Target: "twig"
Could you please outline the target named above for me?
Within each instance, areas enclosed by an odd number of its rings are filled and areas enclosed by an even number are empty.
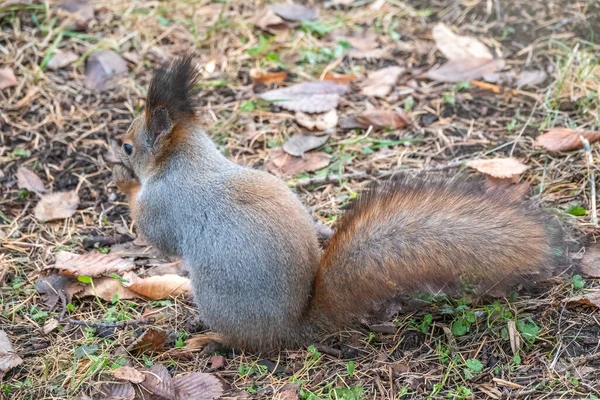
[[[586,154],[586,163],[590,179],[591,192],[590,195],[591,196],[592,216],[591,221],[594,226],[597,226],[598,222],[596,197],[595,176],[594,172],[591,167],[594,162],[589,141],[580,134],[580,139],[582,140],[583,144]]]
[[[115,322],[102,322],[84,321],[73,319],[68,319],[58,322],[65,324],[105,328],[124,327],[124,326],[133,325],[140,324],[138,325],[147,324],[151,324],[155,322],[155,317],[150,317],[148,318],[143,318],[134,320]]]
[[[562,373],[594,361],[600,360],[600,353],[596,353],[586,356],[585,356],[567,366],[564,367],[559,370],[557,370],[557,372]]]

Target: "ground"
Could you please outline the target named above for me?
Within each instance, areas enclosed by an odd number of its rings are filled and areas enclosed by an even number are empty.
[[[293,112],[258,100],[258,95],[276,86],[257,83],[283,71],[286,86],[324,76],[328,72],[357,76],[352,92],[342,95],[337,111],[341,119],[368,109],[403,110],[413,123],[391,129],[338,129],[316,150],[331,156],[325,169],[283,176],[318,220],[331,227],[346,205],[368,182],[396,170],[438,169],[450,173],[472,173],[462,163],[474,159],[515,157],[529,167],[519,179],[529,184],[526,196],[566,216],[574,237],[594,240],[590,175],[595,169],[585,158],[599,159],[597,147],[555,153],[533,143],[546,128],[600,129],[599,65],[600,7],[593,1],[466,0],[307,2],[321,11],[317,20],[294,24],[275,35],[259,29],[254,22],[267,5],[262,1],[148,1],[93,2],[93,13],[76,26],[54,2],[0,1],[0,66],[14,71],[16,84],[0,90],[0,261],[2,282],[0,328],[5,331],[23,363],[7,371],[2,381],[2,395],[11,399],[55,399],[89,395],[113,378],[110,371],[126,363],[136,368],[163,363],[173,375],[196,370],[211,373],[223,382],[226,398],[273,398],[278,392],[306,399],[408,398],[600,398],[600,324],[596,307],[565,305],[564,299],[597,291],[600,287],[592,278],[561,277],[535,293],[523,292],[485,304],[440,300],[411,313],[392,316],[382,325],[360,325],[357,329],[335,334],[306,349],[263,356],[236,351],[223,351],[224,360],[185,345],[185,339],[201,332],[192,302],[182,296],[156,301],[73,297],[66,306],[49,307],[35,287],[45,268],[54,264],[57,251],[108,252],[115,243],[131,241],[136,237],[125,198],[111,181],[109,141],[118,140],[143,107],[145,90],[155,66],[193,48],[204,65],[200,114],[203,127],[233,161],[256,168],[267,168],[275,150],[300,129]],[[542,82],[516,88],[477,77],[470,82],[446,83],[428,79],[423,74],[446,60],[433,41],[432,29],[440,21],[461,35],[479,38],[511,71],[536,70],[548,74]],[[17,184],[17,168],[31,169],[52,192],[77,190],[80,201],[74,216],[42,223],[33,210],[40,197]],[[90,55],[99,50],[113,50],[125,59],[126,72],[116,87],[90,88]],[[331,40],[332,31],[365,29],[389,55],[348,55],[348,42]],[[360,81],[370,73],[393,65],[405,69],[389,93],[378,97],[361,94]],[[165,348],[152,352],[131,352],[131,343],[149,326],[169,333]],[[57,50],[77,55],[71,64],[52,69],[48,66]],[[142,321],[151,309],[161,318]],[[51,319],[58,320],[57,328],[47,328]],[[150,261],[138,256],[140,269]],[[85,1],[63,3],[85,5]]]

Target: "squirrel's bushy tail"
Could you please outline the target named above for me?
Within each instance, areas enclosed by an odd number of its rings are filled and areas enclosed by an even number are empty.
[[[485,294],[518,282],[535,282],[551,275],[566,259],[566,249],[563,230],[555,217],[530,203],[521,201],[519,192],[503,186],[487,190],[479,181],[461,180],[446,180],[433,177],[403,177],[375,185],[359,199],[342,218],[322,257],[317,276],[310,316],[329,328],[338,327],[371,310],[379,302],[394,298],[398,294],[455,292],[468,283],[480,294]]]

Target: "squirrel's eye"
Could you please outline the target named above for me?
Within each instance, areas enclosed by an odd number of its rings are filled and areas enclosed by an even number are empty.
[[[133,146],[131,144],[127,143],[126,142],[123,146],[124,150],[125,151],[127,155],[131,155],[133,150]]]

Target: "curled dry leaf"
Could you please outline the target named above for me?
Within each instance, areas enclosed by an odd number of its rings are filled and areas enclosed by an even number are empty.
[[[305,152],[319,147],[324,144],[328,140],[329,136],[327,135],[318,136],[310,135],[295,134],[284,143],[283,146],[284,151],[290,155],[299,157],[303,156]]]
[[[29,191],[41,195],[47,192],[44,184],[40,178],[36,174],[30,170],[24,167],[19,167],[16,174],[17,179],[19,188],[28,190]]]
[[[451,60],[440,67],[432,69],[425,74],[427,78],[437,81],[452,83],[480,79],[486,75],[495,73],[503,68],[506,62],[503,59],[470,58],[466,59]]]
[[[144,332],[133,342],[128,346],[128,350],[136,354],[159,352],[163,349],[165,344],[168,339],[167,333],[163,330],[155,328],[149,328]]]
[[[337,83],[345,85],[348,85],[357,78],[357,76],[353,74],[346,74],[328,73],[322,78],[325,80],[331,81]]]
[[[0,68],[0,90],[3,90],[10,87],[16,86],[18,82],[15,75],[13,70],[10,68]]]
[[[338,116],[337,111],[334,109],[325,113],[319,114],[309,114],[298,111],[295,116],[298,124],[310,130],[327,131],[335,128],[338,122]]]
[[[328,111],[336,108],[339,103],[339,96],[347,92],[348,88],[346,85],[342,85],[329,81],[313,81],[302,83],[285,88],[277,89],[262,93],[259,97],[264,100],[271,101],[276,105],[292,111],[298,111],[312,113],[319,113]]]
[[[303,172],[309,172],[318,170],[326,167],[330,162],[331,157],[327,154],[322,152],[310,152],[305,154],[302,158],[298,157],[294,157],[288,154],[281,148],[274,149],[270,149],[269,154],[271,161],[267,163],[266,167],[271,173],[282,175],[296,175]]]
[[[22,364],[22,360],[18,354],[16,354],[8,336],[4,330],[0,330],[0,378],[1,380],[5,373],[9,371],[9,370]]]
[[[387,67],[369,74],[368,78],[361,84],[362,88],[361,93],[367,96],[384,97],[388,95],[396,84],[400,76],[405,70],[404,68],[396,66],[390,66],[392,67]]]
[[[74,276],[82,276],[97,277],[109,275],[111,273],[120,273],[132,270],[135,266],[132,262],[120,258],[110,254],[104,254],[97,252],[92,252],[81,254],[77,254],[65,251],[61,251],[56,254],[56,263],[46,268],[58,269],[61,275]]]
[[[127,64],[120,55],[110,50],[102,50],[93,53],[88,57],[86,71],[85,86],[90,89],[101,91],[111,89],[117,86],[118,79],[127,74],[128,70]]]
[[[79,204],[79,197],[75,191],[71,191],[67,192],[59,192],[43,195],[34,210],[35,217],[42,222],[46,222],[55,220],[64,219],[73,216],[75,213]]]
[[[56,50],[54,55],[47,64],[47,68],[51,70],[57,70],[65,67],[71,64],[79,59],[79,56],[73,52],[69,51]]]
[[[496,178],[511,179],[518,177],[529,168],[528,166],[523,164],[518,160],[514,158],[496,158],[498,159],[480,160],[472,160],[466,163],[466,165],[482,173]]]
[[[574,297],[564,300],[567,305],[575,305],[580,304],[590,306],[596,308],[600,308],[600,291],[595,291],[582,296],[578,296]]]
[[[286,20],[293,21],[298,21],[315,20],[318,18],[319,14],[317,9],[307,7],[299,4],[291,3],[279,3],[281,4],[276,4],[271,7],[274,13],[280,17]]]
[[[254,84],[261,84],[265,85],[274,84],[282,84],[285,80],[288,74],[284,71],[268,73],[261,73],[256,70],[251,70],[250,75]]]
[[[120,380],[138,384],[144,381],[146,377],[143,373],[132,367],[127,366],[123,366],[112,371],[113,378]]]
[[[586,247],[585,252],[582,258],[580,267],[582,273],[590,277],[596,278],[600,278],[600,245],[597,244],[592,246]]]
[[[173,380],[168,371],[162,364],[154,364],[151,368],[142,370],[146,376],[145,380],[140,384],[146,389],[155,396],[153,399],[159,399],[172,400],[179,399],[176,396],[175,386]],[[187,398],[190,400],[193,398]]]
[[[187,295],[191,294],[191,284],[188,278],[173,274],[150,276],[145,278],[141,278],[132,272],[127,272],[122,276],[127,282],[123,285],[130,290],[140,295],[153,300],[161,300],[170,297],[174,297],[182,294]]]
[[[95,400],[133,400],[136,394],[133,386],[129,382],[121,383],[112,382],[108,382],[101,385],[99,392],[94,395],[93,398]]]
[[[391,128],[396,129],[402,128],[410,123],[410,118],[405,114],[399,111],[381,110],[374,110],[372,111],[366,111],[359,114],[355,117],[358,126],[364,128],[369,128],[370,125],[375,129]]]
[[[46,336],[57,328],[59,324],[58,320],[54,318],[49,318],[45,323],[43,327],[43,332]]]
[[[173,381],[177,398],[182,400],[187,399],[193,399],[212,400],[221,398],[223,394],[223,386],[219,379],[210,374],[195,372],[175,377]]]
[[[266,9],[259,11],[255,19],[255,25],[259,28],[274,35],[286,36],[289,28],[288,24],[280,17],[273,11],[271,7],[267,7]]]
[[[553,128],[545,131],[545,133],[537,137],[534,143],[536,146],[540,146],[552,152],[569,151],[583,148],[583,143],[580,137],[581,135],[591,143],[597,142],[600,138],[600,131],[588,131],[563,128]]]
[[[521,337],[517,329],[515,320],[509,320],[507,323],[507,328],[509,335],[510,342],[511,348],[513,355],[517,355],[521,347],[522,343],[521,342]]]
[[[486,59],[490,60],[494,58],[493,55],[487,47],[477,39],[472,37],[456,35],[451,29],[442,23],[439,23],[433,28],[432,33],[434,39],[437,47],[449,60],[457,60],[475,58]]]

